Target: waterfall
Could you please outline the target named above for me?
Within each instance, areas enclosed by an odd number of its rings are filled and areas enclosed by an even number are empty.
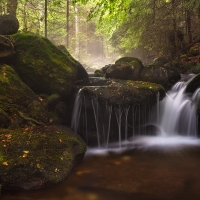
[[[192,97],[191,94],[184,93],[187,85],[189,81],[186,82],[180,81],[172,87],[172,89],[168,92],[166,97],[161,103],[161,107],[160,118],[159,116],[160,122],[156,123],[160,128],[158,134],[158,135],[165,136],[174,136],[178,135],[191,136],[197,136],[197,121],[196,110],[197,102],[199,101],[200,97],[199,89],[198,88]]]
[[[200,99],[200,87],[192,94],[186,93],[186,88],[191,79],[187,82],[182,80],[174,85],[171,90],[167,92],[165,99],[160,102],[160,95],[158,92],[156,97],[157,102],[154,107],[147,107],[146,104],[140,105],[128,105],[124,107],[120,105],[109,105],[105,101],[104,103],[100,102],[97,96],[89,97],[84,95],[83,89],[80,89],[76,97],[72,116],[71,127],[74,131],[81,135],[88,145],[96,145],[100,149],[107,149],[114,146],[120,148],[134,146],[139,141],[138,138],[150,138],[161,138],[161,140],[156,139],[159,144],[164,143],[163,138],[166,142],[166,138],[175,138],[178,136],[188,136],[196,137],[198,132],[198,119],[196,113],[197,106]],[[89,86],[93,88],[97,86]],[[148,142],[145,140],[145,144]]]

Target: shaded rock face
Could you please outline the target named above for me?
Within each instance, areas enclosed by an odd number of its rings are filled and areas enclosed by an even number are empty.
[[[162,67],[167,70],[168,80],[168,85],[171,86],[181,79],[181,75],[178,71],[178,70],[172,67]]]
[[[157,57],[159,58],[155,58],[153,62],[153,65],[164,65],[168,62],[166,58],[164,57]]]
[[[21,78],[34,92],[38,94],[45,93],[50,95],[56,93],[57,93],[63,97],[68,97],[71,93],[75,83],[81,79],[88,78],[87,74],[84,68],[76,61],[70,56],[68,56],[51,43],[48,39],[34,35],[28,34],[16,34],[12,36],[16,42],[16,53],[14,59],[14,65],[17,72]]]
[[[168,77],[167,70],[161,67],[153,65],[148,65],[150,66],[145,67],[142,72],[141,74],[141,78],[143,81],[152,82],[163,85],[166,89],[168,85]]]
[[[14,42],[11,37],[7,36],[0,35],[0,63],[8,63],[11,58],[12,60],[14,53]]]
[[[17,18],[13,15],[12,14],[8,14],[6,15],[0,15],[0,35],[9,35],[17,33],[17,32],[19,28],[19,22]]]
[[[143,65],[139,59],[131,57],[126,57],[121,59],[117,61],[116,62],[116,63],[108,67],[108,68],[106,71],[105,77],[108,78],[120,79],[127,80],[140,80],[140,74],[144,66]]]
[[[1,153],[0,158],[0,183],[4,189],[20,189],[27,190],[40,188],[54,185],[63,182],[76,164],[82,160],[86,150],[86,146],[82,139],[75,133],[65,127],[59,126],[47,126],[45,127],[41,127],[30,130],[23,130],[19,129],[15,130],[11,130],[1,129],[0,140],[5,142],[0,144],[0,149]]]
[[[188,84],[186,88],[186,92],[191,93],[193,93],[198,87],[199,89],[200,83],[200,74],[199,74],[195,76]]]
[[[76,60],[72,57],[68,50],[66,49],[64,45],[59,45],[58,48],[63,52],[75,63],[76,63],[77,68],[78,72],[77,78],[79,81],[83,81],[85,85],[87,82],[88,84],[89,79],[88,81],[88,74],[84,67]]]
[[[107,65],[101,69],[101,73],[104,73],[106,78],[117,79],[127,80],[140,81],[145,81],[153,83],[161,84],[163,86],[167,89],[173,85],[176,82],[181,79],[181,76],[177,69],[170,67],[164,66],[164,63],[166,63],[166,59],[161,57],[161,58],[156,59],[154,63],[161,63],[158,65],[153,64],[145,67],[144,67],[142,63],[138,58],[130,57],[122,57],[113,64]]]
[[[0,107],[1,111],[2,111],[0,115],[5,117],[0,117],[0,122],[2,127],[17,126],[22,126],[34,124],[40,124],[48,123],[48,113],[44,106],[40,101],[38,97],[28,86],[24,84],[14,70],[14,69],[7,65],[3,64],[0,67]],[[4,112],[7,115],[3,115]]]

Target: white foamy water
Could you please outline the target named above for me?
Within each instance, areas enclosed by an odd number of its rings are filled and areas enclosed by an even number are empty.
[[[188,80],[185,76],[180,82],[176,83],[166,95],[166,97],[163,101],[159,102],[159,92],[157,95],[157,103],[155,106],[155,110],[149,108],[142,112],[142,106],[134,106],[130,109],[130,104],[127,108],[123,109],[121,107],[115,108],[106,105],[100,109],[98,99],[96,97],[92,99],[92,106],[94,113],[97,137],[97,144],[98,148],[88,148],[88,154],[94,153],[97,154],[105,153],[110,151],[115,152],[120,152],[128,149],[137,148],[144,149],[155,148],[170,149],[168,150],[190,146],[200,146],[200,141],[197,136],[198,134],[198,118],[196,114],[196,110],[198,103],[200,100],[200,89],[198,88],[192,95],[185,92],[187,85],[191,80],[192,78]],[[87,116],[86,108],[84,108],[84,103],[83,98],[88,98],[84,96],[81,98],[81,89],[77,96],[74,108],[74,112],[72,120],[72,129],[77,132],[79,126],[80,116],[84,114],[84,124],[86,134],[87,132]],[[118,140],[115,144],[110,142],[111,121],[115,116],[118,127],[118,134],[116,131],[116,140],[118,135]],[[130,137],[130,127],[132,127],[132,138],[127,137],[128,135],[128,126],[129,128],[129,137]],[[128,120],[128,116],[132,116],[132,120]],[[150,126],[150,132],[147,132],[148,128]],[[81,110],[81,104],[83,107]],[[85,111],[81,113],[83,109]]]

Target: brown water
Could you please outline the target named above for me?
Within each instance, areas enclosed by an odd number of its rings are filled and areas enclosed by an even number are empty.
[[[1,200],[200,200],[200,148],[194,147],[192,148],[182,149],[169,152],[165,152],[157,149],[146,151],[133,150],[119,154],[100,155],[86,156],[80,165],[76,167],[64,183],[56,187],[39,190],[27,191],[3,191],[2,194]]]

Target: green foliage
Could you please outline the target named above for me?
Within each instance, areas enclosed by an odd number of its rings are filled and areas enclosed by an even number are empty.
[[[199,55],[199,51],[194,48],[195,47],[191,47],[189,50],[189,54],[193,56],[195,56]]]

